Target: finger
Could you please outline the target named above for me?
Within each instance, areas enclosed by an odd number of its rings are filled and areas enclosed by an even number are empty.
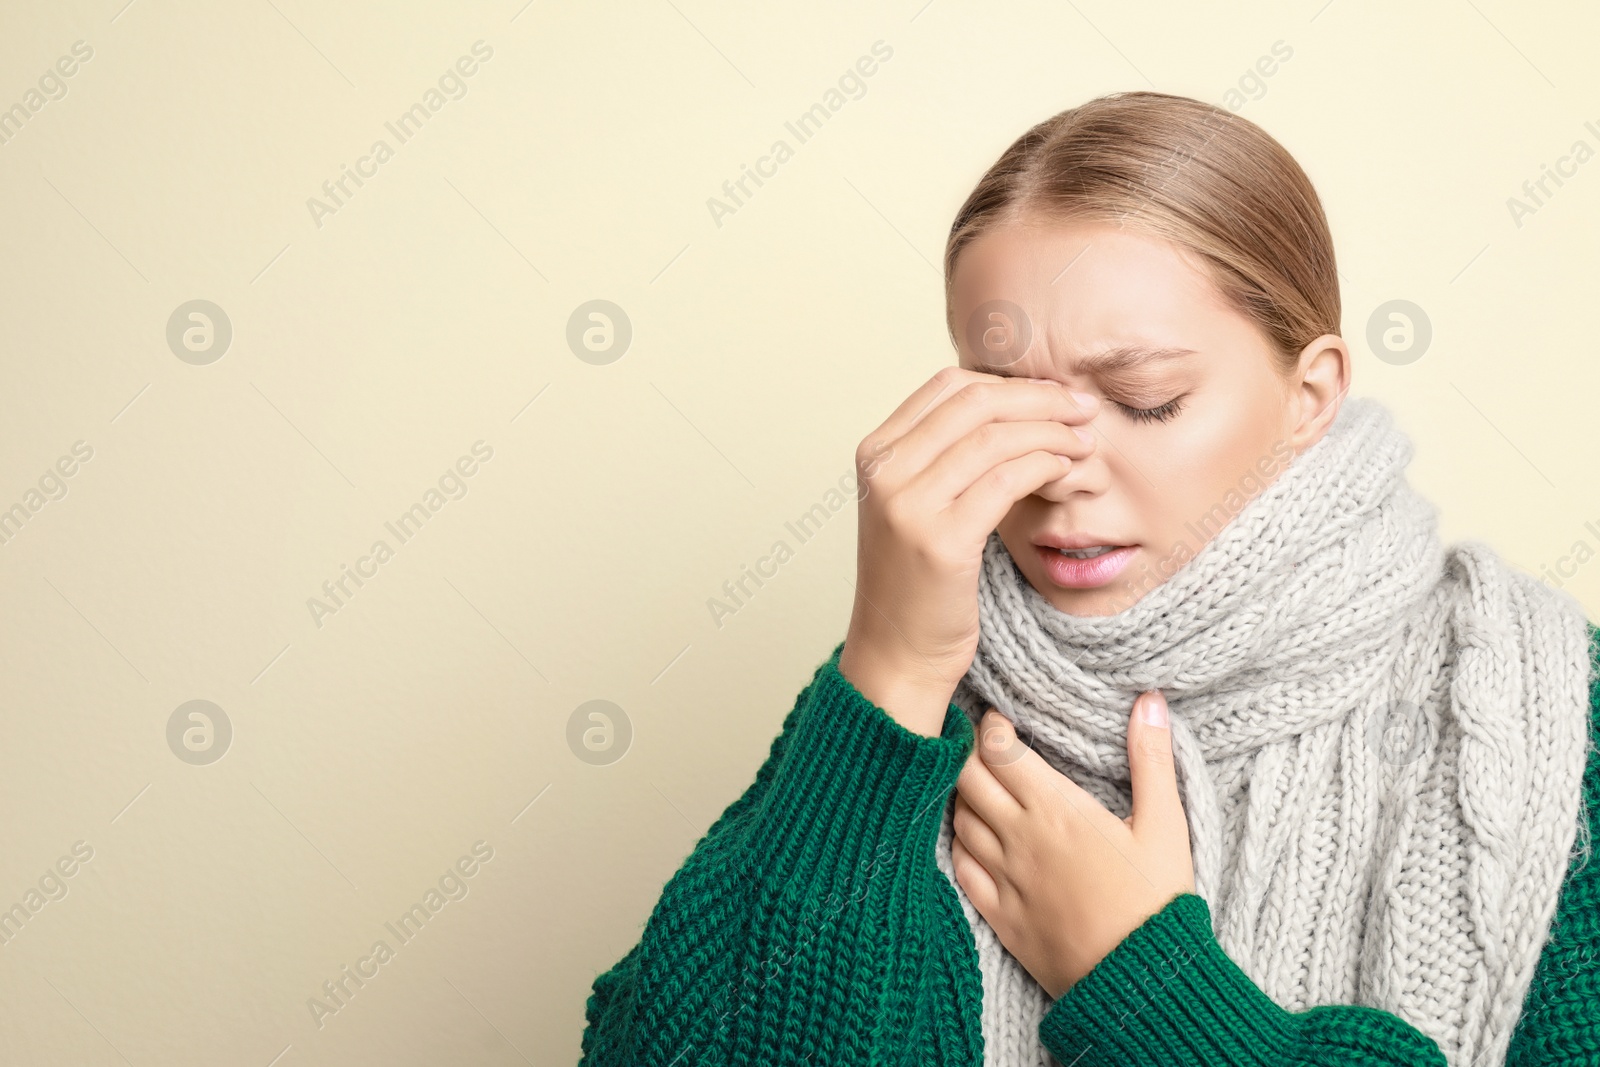
[[[999,903],[999,890],[995,880],[959,839],[952,839],[951,846],[952,865],[958,883],[974,906],[985,917],[996,913]]]
[[[1128,748],[1133,806],[1131,826],[1137,832],[1146,831],[1171,832],[1180,828],[1187,835],[1187,825],[1177,785],[1168,708],[1164,695],[1157,689],[1142,693],[1135,701],[1130,715],[1128,731]]]
[[[936,404],[900,435],[891,439],[897,462],[904,461],[903,469],[919,471],[932,464],[939,456],[985,424],[1005,422],[1037,422],[1060,425],[1058,432],[1066,448],[1082,448],[1082,443],[1069,427],[1086,425],[1098,409],[1098,400],[1090,394],[1074,394],[1057,382],[998,377],[962,370],[954,372],[969,377],[958,388],[937,397]],[[880,427],[878,438],[892,431]]]
[[[1058,382],[1003,376],[953,365],[942,368],[903,401],[880,426],[875,435],[898,441],[969,386],[976,385],[1009,387],[1014,391],[1005,400],[1018,393],[1032,401],[1034,411],[1064,410],[1073,422],[1081,422],[1092,416],[1098,408],[1099,400],[1091,394],[1076,394],[1076,399]],[[1055,418],[1049,414],[1037,414],[1031,417]],[[1016,389],[1020,385],[1028,388]]]
[[[993,377],[956,366],[947,366],[942,368],[904,399],[880,426],[875,435],[893,440],[901,438],[923,419],[938,404],[967,384]]]
[[[1017,798],[1013,796],[986,765],[978,751],[974,751],[968,757],[957,779],[956,786],[957,794],[992,827],[1005,825],[1023,810]]]
[[[929,458],[927,466],[910,477],[903,491],[917,494],[943,507],[971,488],[985,475],[1007,461],[1025,457],[1035,452],[1068,457],[1062,468],[1070,469],[1071,463],[1085,459],[1096,449],[1095,437],[1088,429],[1048,420],[1009,420],[983,423],[940,453]]]
[[[1025,811],[1042,809],[1045,805],[1058,804],[1064,799],[1072,808],[1091,820],[1097,811],[1109,817],[1109,813],[1098,801],[1065,775],[1053,767],[1017,735],[1014,725],[991,707],[980,722],[978,750],[990,772]]]
[[[954,834],[987,869],[994,871],[1003,868],[1004,852],[1002,842],[995,832],[959,794],[953,810],[952,825]]]
[[[1023,457],[1005,462],[984,474],[941,512],[941,518],[947,522],[945,537],[953,544],[982,544],[1019,501],[1052,483],[1070,477],[1080,468],[1053,453],[1036,451]]]

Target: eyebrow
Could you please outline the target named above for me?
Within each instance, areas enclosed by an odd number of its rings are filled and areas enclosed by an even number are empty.
[[[1077,372],[1084,375],[1109,374],[1143,366],[1153,362],[1175,359],[1198,354],[1193,349],[1133,344],[1112,347],[1079,359],[1076,364]],[[1018,376],[1015,371],[1004,368],[990,368],[986,372],[1002,376]]]

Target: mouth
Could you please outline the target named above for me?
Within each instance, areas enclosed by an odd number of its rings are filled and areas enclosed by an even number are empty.
[[[1091,559],[1125,546],[1107,545],[1102,545],[1083,549],[1057,549],[1061,554],[1070,558],[1079,559]]]
[[[1096,588],[1110,583],[1127,567],[1138,546],[1111,543],[1094,536],[1075,536],[1063,538],[1050,538],[1051,543],[1035,543],[1035,548],[1045,573],[1050,581],[1061,588],[1079,589]]]

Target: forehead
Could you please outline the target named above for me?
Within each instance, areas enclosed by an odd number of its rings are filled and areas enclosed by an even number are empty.
[[[993,320],[992,310],[1000,301],[1019,309],[1033,335],[1045,339],[1046,346],[1029,346],[1029,362],[1048,352],[1084,352],[1131,344],[1201,347],[1202,338],[1228,328],[1236,313],[1225,307],[1210,281],[1181,247],[1109,222],[1019,221],[991,228],[972,240],[959,254],[952,286],[952,316],[963,365],[979,368],[982,347],[974,351],[971,341]]]

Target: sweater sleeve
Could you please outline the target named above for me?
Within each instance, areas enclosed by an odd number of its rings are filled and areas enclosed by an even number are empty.
[[[1393,1013],[1360,1005],[1327,1005],[1289,1013],[1269,997],[1225,954],[1213,935],[1208,904],[1196,894],[1180,894],[1142,924],[1050,1008],[1040,1025],[1041,1040],[1059,1061],[1081,1067],[1168,1065],[1172,1067],[1367,1064],[1445,1064],[1437,1043]],[[1583,789],[1586,818],[1579,826],[1580,848],[1572,861],[1558,902],[1552,930],[1543,949],[1505,1060],[1506,1067],[1600,1066],[1600,862],[1589,861],[1589,840],[1600,831],[1600,631],[1591,626],[1591,737]]]
[[[1600,1067],[1600,861],[1591,857],[1593,839],[1600,834],[1600,632],[1591,626],[1591,653],[1592,657],[1590,738],[1583,793],[1586,814],[1557,907],[1550,934],[1543,948],[1508,1052],[1507,1067],[1543,1067],[1554,1064]]]
[[[580,1067],[667,1067],[888,1062],[909,1053],[917,1063],[977,1066],[981,1061],[981,984],[974,947],[954,892],[933,858],[943,808],[973,743],[972,726],[958,707],[950,704],[939,738],[911,732],[854,688],[837,670],[842,641],[798,696],[753,783],[714,823],[663,889],[638,942],[616,965],[595,979],[587,1004]]]
[[[1393,1013],[1362,1006],[1329,1005],[1292,1013],[1277,1004],[1227,956],[1212,934],[1209,907],[1202,897],[1188,892],[1175,897],[1130,934],[1049,1009],[1040,1025],[1040,1039],[1058,1060],[1079,1067],[1202,1067],[1277,1067],[1281,1065],[1445,1065],[1437,1043]]]

